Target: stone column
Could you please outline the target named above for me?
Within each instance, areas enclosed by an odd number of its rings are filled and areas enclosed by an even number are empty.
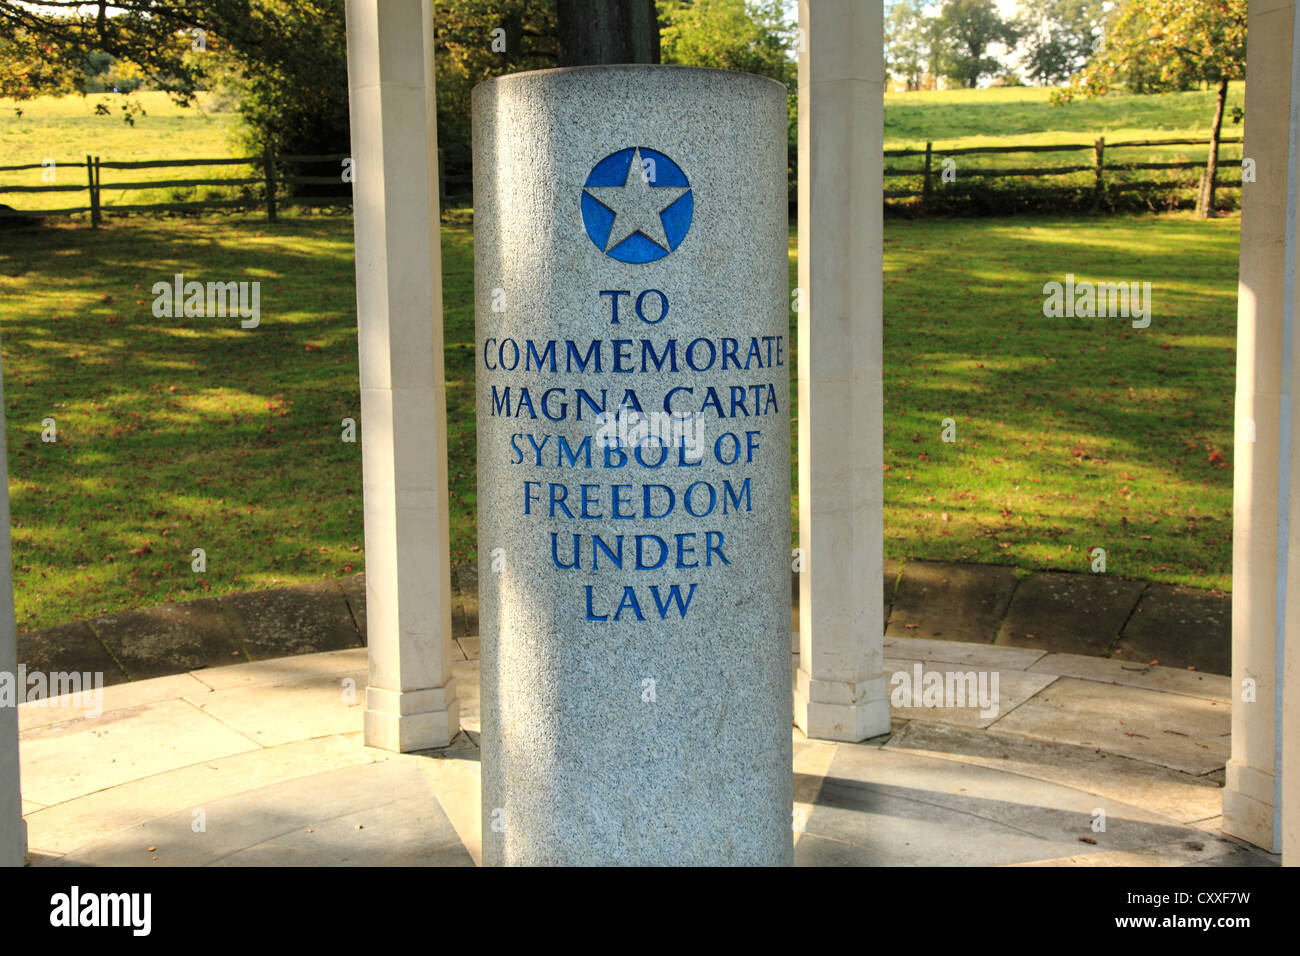
[[[1247,111],[1243,156],[1256,161],[1256,181],[1244,183],[1239,283],[1234,491],[1232,756],[1227,766],[1223,803],[1223,831],[1278,853],[1280,777],[1278,656],[1284,642],[1288,569],[1286,528],[1292,514],[1289,499],[1292,406],[1290,352],[1294,345],[1291,271],[1295,237],[1288,238],[1288,201],[1294,202],[1294,158],[1288,145],[1292,132],[1288,119],[1293,55],[1292,3],[1253,0],[1249,7]]]
[[[799,542],[803,569],[799,579],[799,663],[794,692],[794,722],[810,737],[854,742],[885,733],[890,729],[888,690],[883,668],[882,297],[883,30],[881,5],[853,0],[800,0],[799,104],[798,281],[803,300],[799,318]]]
[[[1300,696],[1300,409],[1296,389],[1300,368],[1300,344],[1296,341],[1297,273],[1300,261],[1300,129],[1295,110],[1300,97],[1300,21],[1295,16],[1294,2],[1256,3],[1250,5],[1250,53],[1259,57],[1260,73],[1249,59],[1248,122],[1244,155],[1256,160],[1255,182],[1243,187],[1251,205],[1243,214],[1241,282],[1255,290],[1265,281],[1271,288],[1263,296],[1253,295],[1257,330],[1262,315],[1280,311],[1279,320],[1267,323],[1280,331],[1280,342],[1275,343],[1280,361],[1259,355],[1267,339],[1255,338],[1256,369],[1280,366],[1276,401],[1278,409],[1277,486],[1277,521],[1268,531],[1284,536],[1285,557],[1277,563],[1278,584],[1284,588],[1284,616],[1275,632],[1271,661],[1257,659],[1269,642],[1252,640],[1239,650],[1246,670],[1257,663],[1272,668],[1269,696],[1259,696],[1256,704],[1234,703],[1234,714],[1245,718],[1243,761],[1237,762],[1237,723],[1234,719],[1233,756],[1228,772],[1232,790],[1225,789],[1225,825],[1249,829],[1254,815],[1259,817],[1255,790],[1262,781],[1253,761],[1263,755],[1258,767],[1268,767],[1269,756],[1277,763],[1271,802],[1272,846],[1287,865],[1300,865],[1300,727],[1295,718]],[[1257,203],[1273,198],[1282,200],[1263,217]],[[1258,187],[1276,178],[1280,194]],[[1244,345],[1239,342],[1239,386],[1242,382]],[[1255,154],[1257,143],[1270,162],[1267,168]],[[1267,280],[1260,273],[1261,266],[1278,268]],[[1273,754],[1259,754],[1264,743],[1273,743]],[[1272,99],[1264,98],[1272,82],[1278,83]],[[1248,240],[1254,261],[1247,271]],[[1239,653],[1234,640],[1234,677]],[[1247,233],[1247,212],[1254,221]],[[1261,125],[1259,141],[1252,126]],[[1271,721],[1259,719],[1271,711]],[[1278,97],[1291,106],[1285,110]]]
[[[7,675],[14,684],[15,696],[11,706],[0,705],[0,866],[21,866],[26,852],[26,825],[22,818],[19,765],[17,706],[25,689],[16,686],[16,637],[13,604],[9,505],[7,479],[7,458],[4,423],[3,373],[0,369],[0,675]]]
[[[370,674],[364,723],[367,745],[403,752],[447,745],[458,730],[458,708],[452,670],[444,377],[432,9],[426,0],[350,0],[346,4],[352,152],[360,367],[368,634]]]
[[[660,66],[614,66],[513,74],[485,82],[474,90],[475,244],[484,859],[489,864],[789,864],[793,859],[789,641],[789,420],[786,95],[783,86],[752,74]]]

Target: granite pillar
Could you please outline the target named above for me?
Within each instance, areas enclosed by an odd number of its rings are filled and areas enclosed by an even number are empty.
[[[661,66],[617,66],[520,73],[489,80],[474,90],[475,267],[484,860],[491,864],[788,864],[792,861],[789,624],[790,461],[785,88],[770,80],[743,73]]]

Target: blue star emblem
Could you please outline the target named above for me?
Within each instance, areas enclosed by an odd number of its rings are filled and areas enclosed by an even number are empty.
[[[674,161],[660,152],[644,147],[632,147],[609,155],[595,165],[584,184],[581,200],[581,210],[586,231],[594,245],[610,258],[629,263],[648,263],[666,256],[680,245],[691,225],[693,214],[693,194],[686,176]]]

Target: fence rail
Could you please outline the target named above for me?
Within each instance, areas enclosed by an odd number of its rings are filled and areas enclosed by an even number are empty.
[[[924,157],[922,165],[916,168],[887,166],[882,172],[886,179],[900,177],[921,178],[920,187],[913,189],[884,189],[885,199],[920,198],[922,210],[933,201],[936,177],[943,183],[943,174],[934,172],[935,159],[980,154],[1057,153],[1089,151],[1092,155],[1090,163],[1031,167],[975,167],[962,170],[961,177],[990,178],[1050,177],[1091,171],[1094,175],[1092,189],[1099,202],[1107,191],[1122,191],[1143,188],[1185,188],[1189,185],[1172,181],[1107,179],[1106,175],[1144,170],[1202,170],[1206,165],[1204,161],[1156,162],[1108,162],[1105,157],[1107,150],[1152,148],[1182,145],[1210,146],[1210,139],[1178,138],[1122,141],[1107,143],[1103,136],[1090,143],[1036,144],[964,147],[935,151],[931,141],[922,148],[884,149],[885,159],[916,156]],[[1217,168],[1241,167],[1242,159],[1219,159]],[[1240,181],[1226,181],[1215,177],[1215,188],[1240,186]],[[1220,137],[1219,146],[1242,143],[1242,137]]]
[[[351,205],[351,191],[334,196],[298,196],[276,195],[282,186],[321,185],[347,182],[341,176],[279,175],[278,168],[281,164],[341,162],[349,157],[345,154],[277,155],[268,150],[259,156],[186,159],[163,159],[132,161],[105,161],[96,156],[87,156],[85,162],[34,163],[0,166],[0,173],[41,169],[87,169],[86,184],[0,185],[0,194],[73,192],[82,191],[87,194],[87,205],[55,209],[15,210],[8,216],[35,217],[89,213],[92,227],[99,227],[105,212],[194,211],[209,209],[265,208],[268,220],[275,221],[278,207],[288,204]],[[243,187],[263,186],[262,195],[228,199],[211,199],[103,205],[103,192],[195,187],[199,186]],[[258,175],[239,178],[181,178],[102,183],[101,170],[134,170],[237,165],[252,166]]]
[[[87,169],[86,184],[5,185],[0,181],[0,194],[87,192],[87,205],[8,213],[28,217],[90,213],[91,225],[98,228],[105,212],[175,211],[264,207],[269,221],[275,221],[279,206],[352,204],[351,192],[334,196],[304,196],[278,195],[282,187],[323,185],[346,182],[341,176],[307,175],[281,176],[278,169],[285,164],[341,162],[349,158],[346,154],[274,155],[269,149],[256,156],[189,159],[162,159],[131,161],[105,161],[96,156],[87,156],[84,162],[54,163],[55,169]],[[1118,174],[1150,170],[1203,170],[1204,161],[1156,162],[1118,162],[1106,160],[1107,151],[1182,146],[1208,146],[1209,139],[1183,138],[1131,140],[1108,143],[1101,137],[1091,143],[1031,144],[961,147],[937,151],[929,141],[924,148],[884,149],[884,159],[922,157],[920,167],[885,166],[884,178],[920,178],[919,188],[885,188],[884,199],[920,198],[922,210],[931,203],[944,175],[934,169],[936,161],[958,156],[1090,152],[1089,162],[1047,166],[981,166],[964,168],[959,175],[978,179],[1052,177],[1093,172],[1092,188],[1099,201],[1107,193],[1146,188],[1185,189],[1189,185],[1172,181],[1119,179]],[[184,200],[104,206],[102,192],[195,187],[200,186],[246,187],[262,186],[262,195],[228,199]],[[240,178],[181,178],[102,183],[101,170],[133,170],[241,165],[251,167],[257,174]],[[467,187],[473,182],[469,173],[446,174],[441,149],[439,153],[439,198],[445,202],[448,186]],[[0,173],[46,169],[48,162],[0,166]],[[1218,159],[1219,168],[1241,167],[1241,159]],[[1242,143],[1241,137],[1222,137],[1220,145]],[[1216,187],[1239,186],[1239,182],[1216,179]]]

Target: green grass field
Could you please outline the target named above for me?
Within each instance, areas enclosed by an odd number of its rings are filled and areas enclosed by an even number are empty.
[[[993,89],[928,91],[885,94],[885,148],[922,147],[927,139],[933,141],[936,149],[999,144],[1006,140],[1036,144],[1090,142],[1099,135],[1111,140],[1206,137],[1213,118],[1214,92],[1200,91],[1151,95],[1112,95],[1092,100],[1081,97],[1059,107],[1049,104],[1050,88],[1033,87],[1002,87]],[[1228,107],[1244,105],[1244,82],[1230,83]],[[1240,127],[1225,119],[1223,135],[1240,135]]]
[[[21,102],[0,98],[0,166],[56,161],[54,184],[87,184],[86,169],[58,169],[60,163],[83,162],[88,154],[98,155],[101,162],[232,157],[238,155],[233,139],[242,124],[237,113],[213,111],[209,97],[201,95],[195,107],[179,108],[164,93],[144,92],[136,97],[146,111],[131,126],[123,121],[119,104],[125,97],[113,94],[94,94],[87,96],[44,97]],[[184,179],[241,178],[250,176],[248,167],[227,165],[133,170],[101,169],[102,199],[104,206],[233,198],[231,189],[218,186],[180,187],[123,191],[110,188],[115,183]],[[74,192],[0,194],[0,201],[18,209],[33,210],[71,207],[88,203],[86,191]],[[0,186],[39,186],[45,184],[40,170],[0,172]],[[95,106],[102,104],[110,111],[107,115],[96,115]]]
[[[360,445],[341,442],[341,419],[359,418],[351,224],[346,216],[292,216],[271,227],[253,216],[217,219],[130,219],[97,231],[66,225],[33,233],[0,232],[0,302],[18,625],[28,630],[130,607],[349,574],[362,569]],[[885,244],[885,545],[887,555],[1087,570],[1091,547],[1107,549],[1109,573],[1225,589],[1230,581],[1232,399],[1238,219],[1198,222],[1180,215],[1090,219],[890,220]],[[444,226],[443,256],[453,561],[474,559],[472,236],[466,216]],[[262,281],[261,327],[242,331],[236,319],[155,319],[150,286],[176,272],[192,277]],[[1125,319],[1045,319],[1042,284],[1071,272],[1081,279],[1147,280],[1154,286],[1152,327],[1135,331]],[[207,551],[207,573],[190,571],[191,549]],[[940,441],[941,422],[955,419],[957,442]],[[45,418],[56,419],[57,442],[41,441]]]

